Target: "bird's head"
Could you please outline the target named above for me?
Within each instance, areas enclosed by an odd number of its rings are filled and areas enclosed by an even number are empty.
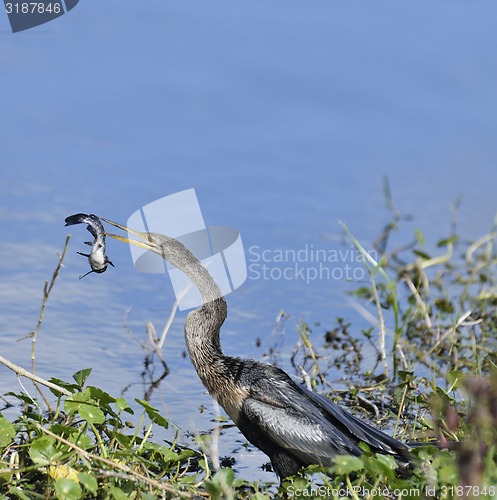
[[[131,234],[138,236],[142,241],[110,233],[105,233],[106,236],[128,243],[153,252],[159,255],[171,264],[185,273],[199,290],[203,301],[204,305],[216,301],[216,308],[220,308],[220,313],[216,316],[219,327],[226,316],[226,303],[223,298],[223,295],[219,287],[204,265],[184,244],[175,238],[158,233],[137,231],[115,222],[99,217],[103,221]]]

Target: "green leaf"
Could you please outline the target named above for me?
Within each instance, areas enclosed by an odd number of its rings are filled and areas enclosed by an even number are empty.
[[[197,457],[199,456],[197,452],[193,450],[189,449],[182,449],[179,454],[178,456],[178,460],[182,461],[192,457]]]
[[[11,486],[9,489],[9,498],[17,498],[21,500],[33,500],[25,494],[22,488],[19,488],[15,486]]]
[[[84,392],[72,394],[71,399],[66,399],[64,403],[65,411],[71,414],[78,412],[82,419],[90,423],[101,423],[105,421],[105,415],[98,405],[96,401],[89,396],[91,392],[88,387]],[[106,394],[103,390],[102,393]]]
[[[153,422],[162,427],[166,429],[170,426],[166,418],[159,414],[158,410],[156,409],[146,401],[135,398],[135,401],[139,404],[144,408],[147,415],[151,420]]]
[[[215,474],[215,478],[219,478],[220,481],[224,481],[228,486],[231,486],[235,477],[235,472],[230,468],[222,468]]]
[[[359,298],[365,299],[367,300],[371,299],[372,295],[372,290],[368,287],[362,286],[364,287],[360,287],[355,290],[351,292],[351,294]]]
[[[212,479],[204,483],[205,488],[210,495],[215,498],[219,498],[225,490],[226,486],[230,487],[233,483],[234,478],[235,474],[233,470],[229,468],[222,468],[214,475]]]
[[[17,393],[12,392],[8,392],[4,395],[14,397],[18,399],[27,405],[32,405],[33,401],[34,400],[30,397],[22,393],[17,394]],[[59,395],[59,393],[56,394]]]
[[[73,378],[77,383],[81,389],[82,389],[88,377],[91,373],[92,372],[92,368],[88,368],[79,371],[74,374],[73,373]]]
[[[450,300],[446,298],[438,298],[434,300],[434,305],[442,312],[446,313],[451,314],[455,312],[455,310],[454,306]]]
[[[92,386],[88,386],[86,390],[88,390],[91,397],[93,399],[97,401],[101,404],[108,404],[113,403],[117,400],[112,396],[108,394],[108,393],[97,387]]]
[[[179,455],[169,447],[155,443],[147,442],[142,445],[144,449],[151,450],[160,454],[162,459],[165,461],[173,461],[177,462],[179,459]]]
[[[59,457],[61,456],[61,453],[57,451],[54,445],[55,441],[54,439],[48,436],[44,436],[34,439],[28,452],[30,457],[33,462],[38,465],[44,466],[48,465],[53,462]]]
[[[212,420],[212,421],[217,422],[228,422],[228,418],[226,416],[222,415],[216,415]]]
[[[70,414],[74,413],[79,410],[81,404],[90,401],[89,393],[85,390],[84,392],[80,393],[74,393],[71,397],[71,399],[66,399],[64,402],[64,410]]]
[[[84,487],[87,491],[93,494],[96,494],[98,490],[98,483],[95,477],[91,475],[86,473],[81,472],[79,473],[78,474],[78,478],[80,482]]]
[[[80,432],[78,428],[72,426],[68,426],[56,423],[57,424],[52,424],[49,428],[53,433],[64,438],[80,447],[84,449],[88,449],[92,444],[90,437],[86,434]]]
[[[412,252],[415,255],[422,258],[423,259],[428,260],[432,257],[429,254],[418,249],[413,249]]]
[[[105,420],[105,416],[102,410],[96,406],[88,404],[81,404],[81,405],[78,411],[82,419],[92,424],[102,424]]]
[[[420,229],[416,229],[415,232],[416,238],[418,243],[422,245],[425,243],[425,239],[423,234],[421,230]]]
[[[391,470],[395,470],[398,466],[397,462],[396,461],[391,455],[377,454],[376,457],[377,461],[384,465],[387,469]]]
[[[161,446],[160,450],[162,455],[163,459],[167,461],[177,461],[179,460],[179,456],[176,452],[165,446]]]
[[[115,405],[117,410],[120,411],[126,411],[127,413],[134,414],[134,411],[129,406],[127,402],[124,398],[120,397],[115,400]]]
[[[128,495],[121,490],[120,488],[113,486],[111,486],[111,492],[113,499],[118,500],[126,500],[128,499]]]
[[[439,468],[439,478],[442,483],[447,485],[451,484],[454,485],[458,483],[459,474],[456,467],[454,463],[450,463],[444,464]]]
[[[464,379],[464,373],[459,370],[455,369],[447,373],[447,380],[450,385],[452,389],[456,389],[460,387],[461,383]]]
[[[125,448],[130,448],[132,439],[130,436],[121,433],[116,431],[111,431],[111,436],[115,439]]]
[[[75,428],[73,426],[60,424],[61,423],[53,423],[49,428],[50,431],[58,435],[59,436],[66,438],[75,433],[79,434],[79,431]]]
[[[371,454],[371,450],[369,445],[366,443],[361,441],[359,444],[360,449],[366,454]]]
[[[81,433],[77,432],[79,433],[74,433],[66,439],[79,447],[85,450],[89,450],[92,446],[93,444],[91,439],[89,435],[85,433]]]
[[[497,376],[497,366],[492,360],[487,358],[487,362],[489,366],[490,370],[494,376]]]
[[[60,379],[52,377],[48,381],[59,386],[66,389],[72,393],[76,392],[80,389],[78,385],[69,383]],[[50,390],[55,396],[60,397],[60,392],[54,389],[50,388]]]
[[[349,474],[356,471],[360,470],[364,468],[363,462],[361,458],[349,455],[341,455],[334,458],[334,464],[332,467],[332,471],[337,474]]]
[[[75,481],[71,479],[65,478],[61,478],[56,481],[55,486],[55,490],[58,499],[63,500],[77,500],[81,498],[82,494],[82,489],[80,485]]]
[[[0,415],[0,447],[5,447],[12,442],[16,435],[16,431],[14,425],[10,422]]]
[[[449,245],[457,242],[458,238],[457,235],[452,236],[452,237],[440,240],[437,244],[438,247],[448,246]]]
[[[430,429],[432,429],[432,430],[436,428],[435,424],[431,418],[429,417],[421,417],[419,420],[422,425],[424,425]]]

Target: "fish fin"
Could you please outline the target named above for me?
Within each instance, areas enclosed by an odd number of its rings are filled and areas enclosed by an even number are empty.
[[[94,226],[90,224],[88,224],[87,229],[91,234],[94,238],[97,238],[98,234]]]

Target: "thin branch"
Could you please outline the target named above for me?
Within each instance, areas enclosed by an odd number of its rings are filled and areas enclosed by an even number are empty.
[[[71,396],[73,394],[71,392],[64,388],[33,374],[32,373],[0,356],[0,363],[2,364],[20,376],[26,377],[34,382],[45,386],[55,390],[58,392],[67,396]]]
[[[375,279],[377,273],[381,275],[386,281],[392,292],[391,297],[393,302],[392,305],[394,309],[396,328],[397,333],[398,313],[398,304],[394,284],[383,267],[382,261],[378,262],[372,257],[355,237],[344,223],[340,222],[341,225],[362,257],[365,266],[370,277],[371,285],[371,289],[378,316],[378,347],[380,358],[383,363],[384,374],[388,377],[388,364],[387,360],[385,339],[386,329],[382,308],[377,289]]]
[[[179,303],[188,292],[192,285],[189,285],[183,289],[178,295],[175,301],[167,321],[160,338],[156,345],[157,345],[158,350],[161,350],[165,341],[168,332],[172,324],[179,306]]]
[[[433,328],[429,314],[429,310],[427,305],[422,299],[418,291],[409,276],[408,276],[406,272],[402,278],[406,284],[414,298],[424,318],[426,326],[429,332],[433,332]]]
[[[31,355],[32,365],[32,373],[35,374],[35,347],[39,331],[43,320],[45,308],[47,302],[51,291],[54,285],[55,281],[57,277],[67,250],[70,238],[70,234],[66,238],[65,245],[62,252],[59,256],[59,260],[51,279],[50,285],[45,281],[42,304],[39,316],[38,322],[32,336],[32,351]]]
[[[320,368],[314,348],[309,338],[309,331],[305,323],[300,323],[302,324],[296,326],[299,333],[304,346],[304,352],[309,354],[311,358],[313,363],[313,370],[317,372],[318,377],[320,381],[323,386],[330,386]]]
[[[412,367],[413,369],[417,363],[422,362],[435,351],[440,344],[451,334],[454,334],[456,330],[460,327],[471,314],[472,311],[466,311],[458,320],[455,325],[452,326],[445,331],[436,342],[432,345],[430,349],[426,351],[418,358],[416,362]]]
[[[32,340],[31,358],[33,375],[35,375],[35,348],[37,339],[44,315],[45,307],[57,277],[67,250],[70,238],[69,234],[66,239],[62,254],[59,255],[59,260],[53,273],[50,285],[45,281],[41,308],[37,324],[35,329],[31,336]],[[35,381],[33,381],[35,387],[49,409],[52,410],[51,405]]]
[[[471,263],[473,254],[477,250],[483,245],[488,242],[497,237],[497,232],[493,231],[485,235],[470,245],[467,250],[465,256],[467,263]]]

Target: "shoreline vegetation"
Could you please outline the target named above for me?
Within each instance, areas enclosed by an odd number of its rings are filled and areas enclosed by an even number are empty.
[[[153,442],[154,428],[173,425],[144,398],[127,401],[88,384],[91,368],[75,372],[72,381],[44,380],[36,376],[36,342],[43,319],[43,313],[66,252],[68,238],[50,282],[45,283],[38,325],[32,335],[32,365],[30,371],[0,357],[0,363],[16,373],[23,390],[2,396],[5,405],[19,408],[12,422],[0,414],[0,499],[161,498],[391,498],[497,498],[497,274],[496,227],[471,243],[461,241],[454,221],[451,234],[439,241],[436,256],[427,253],[423,234],[418,230],[408,244],[391,249],[391,240],[404,220],[386,192],[391,218],[368,252],[344,224],[350,254],[360,257],[366,279],[350,294],[353,305],[372,325],[358,333],[347,318],[337,318],[333,326],[311,325],[301,322],[297,327],[300,338],[291,358],[294,372],[309,387],[348,407],[352,412],[406,442],[423,442],[427,445],[413,448],[414,461],[410,471],[399,472],[392,456],[371,453],[365,445],[362,457],[339,456],[329,471],[312,466],[281,484],[245,481],[236,470],[236,456],[220,458],[215,453],[216,432],[199,437],[192,449],[168,441]],[[161,352],[162,342],[151,325],[147,325],[152,352],[168,370]],[[341,373],[344,389],[336,390],[331,384],[331,374]],[[135,426],[128,422],[127,416],[137,414],[140,423]],[[373,361],[362,356],[366,348],[375,352]],[[28,379],[33,385],[26,389]]]

